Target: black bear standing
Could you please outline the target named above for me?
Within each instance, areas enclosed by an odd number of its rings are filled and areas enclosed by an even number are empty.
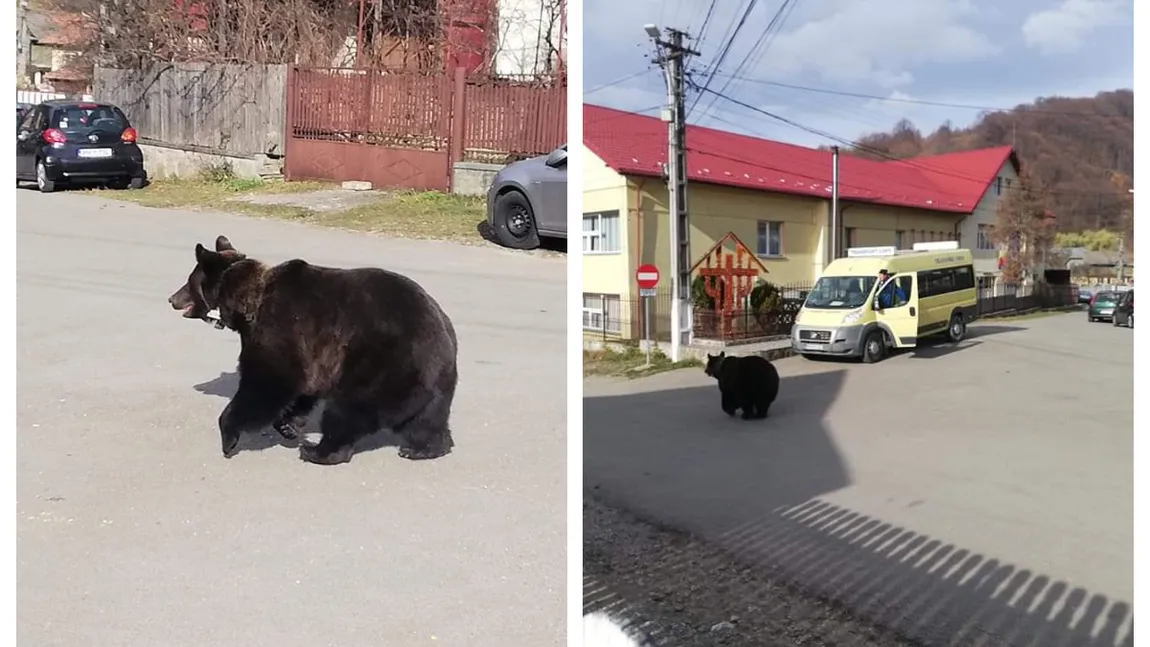
[[[341,269],[318,267],[296,259],[271,268],[236,251],[226,237],[218,237],[215,253],[198,244],[195,249],[196,264],[186,284],[169,298],[169,303],[189,318],[206,319],[210,311],[218,308],[220,323],[240,334],[239,389],[219,418],[223,454],[229,458],[236,454],[241,433],[271,424],[283,437],[294,438],[319,400],[326,400],[321,423],[322,439],[316,446],[301,445],[300,458],[313,463],[334,464],[350,461],[356,440],[387,427],[402,437],[399,455],[409,459],[432,459],[449,453],[454,444],[448,422],[457,380],[457,337],[450,319],[420,285],[405,276],[375,268]]]
[[[722,410],[732,417],[741,407],[743,420],[767,418],[769,408],[776,398],[779,390],[779,376],[777,370],[770,361],[758,356],[726,356],[724,351],[716,356],[708,354],[705,371],[708,376],[717,379],[722,399]]]

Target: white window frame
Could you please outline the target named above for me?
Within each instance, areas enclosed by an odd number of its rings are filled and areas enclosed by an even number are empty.
[[[613,221],[615,225],[614,239],[617,245],[620,241],[620,215],[618,210],[610,210],[597,212],[584,213],[582,218],[596,218],[596,224],[592,231],[582,231],[582,221],[580,226],[581,230],[582,251],[583,255],[598,255],[617,254],[621,253],[622,249],[603,249],[604,241],[604,220]],[[589,240],[598,239],[600,249],[589,249]]]
[[[756,255],[760,258],[785,258],[785,240],[784,238],[785,226],[783,221],[758,220],[756,227]],[[769,248],[770,244],[770,227],[778,226],[778,248],[777,253],[771,253]],[[766,228],[766,243],[767,249],[760,249],[759,245],[762,240],[762,235],[764,227]]]
[[[994,244],[992,234],[992,225],[984,223],[978,223],[976,227],[976,249],[983,251],[993,251],[997,249],[997,245]]]
[[[622,321],[618,320],[611,322],[608,316],[607,301],[613,299],[619,306],[620,316],[622,301],[618,294],[593,293],[583,293],[582,322],[582,330],[614,335],[621,335]],[[588,297],[599,298],[600,308],[591,308],[586,305]],[[591,325],[595,316],[599,318],[600,326]],[[610,325],[614,325],[613,330]]]

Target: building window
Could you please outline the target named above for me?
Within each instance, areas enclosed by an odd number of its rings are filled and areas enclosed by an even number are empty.
[[[895,235],[895,245],[897,249],[905,249],[909,247],[906,244],[906,231],[902,230],[896,230]]]
[[[782,234],[782,230],[783,226],[781,222],[769,221],[758,221],[757,226],[757,255],[767,257],[783,257]]]
[[[855,247],[856,239],[856,232],[855,228],[848,227],[844,229],[844,244],[847,249]]]
[[[619,214],[617,210],[583,214],[582,237],[583,253],[620,253],[619,232]]]
[[[1001,195],[1003,188],[1003,179],[1001,176],[997,176],[995,181],[996,195]]]
[[[620,300],[618,295],[599,294],[593,294],[583,293],[582,326],[584,330],[615,334],[619,334],[621,330],[621,315]]]
[[[982,250],[994,250],[998,247],[994,244],[993,237],[993,226],[985,224],[978,224],[977,229],[977,249]]]

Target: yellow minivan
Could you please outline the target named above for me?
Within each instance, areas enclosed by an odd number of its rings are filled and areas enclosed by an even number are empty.
[[[916,243],[913,250],[898,250],[894,247],[850,248],[846,257],[831,261],[806,298],[792,328],[791,339],[793,351],[802,355],[855,357],[869,363],[881,360],[892,348],[912,348],[924,337],[943,334],[955,343],[964,339],[967,325],[977,318],[977,291],[971,251],[958,248],[955,240],[929,243]]]

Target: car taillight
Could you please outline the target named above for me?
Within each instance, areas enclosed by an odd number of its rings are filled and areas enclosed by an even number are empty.
[[[122,143],[135,143],[137,140],[137,133],[134,128],[129,127],[122,132],[121,138]]]
[[[52,128],[44,131],[42,136],[44,141],[49,144],[63,144],[67,142],[67,138],[63,132],[57,129]]]

